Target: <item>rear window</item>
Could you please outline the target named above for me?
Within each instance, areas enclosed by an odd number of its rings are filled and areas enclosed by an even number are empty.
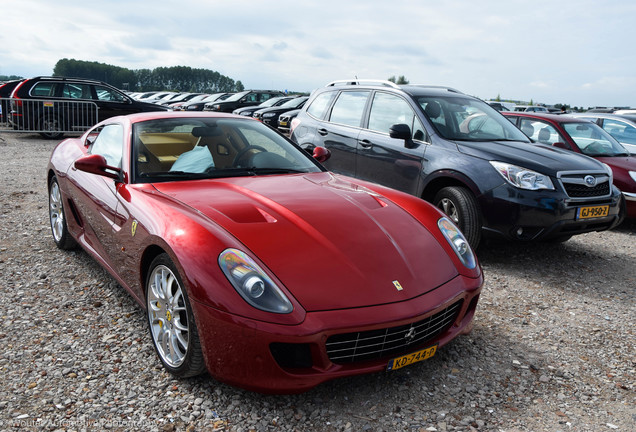
[[[345,91],[347,92],[342,92],[336,101],[332,109],[330,120],[333,123],[337,123],[356,127],[360,127],[363,114],[367,99],[370,92],[368,91]]]
[[[54,93],[55,83],[51,82],[39,82],[32,88],[30,94],[35,97],[49,97],[54,96],[55,92]]]
[[[307,109],[307,113],[312,116],[319,119],[323,119],[326,109],[330,105],[333,98],[336,92],[326,92],[319,95],[312,101],[310,105]]]

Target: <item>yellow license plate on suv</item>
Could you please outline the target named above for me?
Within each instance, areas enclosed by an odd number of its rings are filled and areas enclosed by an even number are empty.
[[[422,350],[417,351],[413,353],[390,360],[387,366],[387,370],[395,370],[412,364],[421,361],[431,358],[436,352],[438,345],[433,346]]]
[[[576,220],[602,217],[606,217],[609,213],[609,205],[603,205],[599,206],[594,206],[582,207],[578,208]]]

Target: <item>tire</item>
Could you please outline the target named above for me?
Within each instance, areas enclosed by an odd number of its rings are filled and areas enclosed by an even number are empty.
[[[37,129],[44,132],[40,132],[41,136],[47,139],[58,139],[64,136],[61,130],[62,130],[58,119],[49,117],[43,114],[39,119]]]
[[[75,248],[77,244],[73,238],[69,235],[66,219],[62,195],[57,179],[54,175],[49,182],[49,217],[53,238],[58,248],[63,250],[67,250]]]
[[[146,297],[147,317],[150,334],[155,350],[165,369],[175,376],[181,378],[197,376],[205,372],[205,365],[195,320],[182,279],[168,255],[163,253],[152,261],[146,282]]]
[[[463,187],[452,186],[443,188],[437,193],[434,199],[433,204],[444,212],[460,229],[473,249],[477,249],[481,239],[482,218],[475,197],[467,188]]]

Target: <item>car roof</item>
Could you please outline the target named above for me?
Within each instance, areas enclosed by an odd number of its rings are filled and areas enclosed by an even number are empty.
[[[151,120],[182,118],[227,118],[240,119],[259,122],[251,117],[236,115],[230,113],[212,112],[170,111],[154,111],[150,112],[144,112],[108,118],[99,124],[115,122],[136,123]]]
[[[450,87],[418,84],[399,85],[387,80],[369,79],[352,79],[350,80],[339,80],[328,83],[323,89],[332,88],[335,90],[345,88],[349,89],[362,88],[369,88],[386,90],[391,89],[400,90],[412,96],[418,96],[447,95],[450,93],[467,97],[471,97],[456,89]]]
[[[628,120],[632,122],[636,122],[636,114],[614,114],[610,113],[590,112],[583,113],[575,113],[569,114],[578,117],[585,117],[602,118],[622,120]]]
[[[553,114],[533,112],[504,112],[503,115],[507,117],[521,117],[543,119],[556,123],[589,123],[591,120],[575,117],[573,117],[566,114]]]
[[[75,77],[66,77],[44,76],[38,76],[27,79],[29,81],[69,81],[82,82],[96,84],[101,84],[111,86],[113,86],[102,81],[92,79]]]

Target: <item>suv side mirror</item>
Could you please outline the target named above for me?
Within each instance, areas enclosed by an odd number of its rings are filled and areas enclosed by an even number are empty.
[[[395,124],[390,127],[389,132],[389,137],[397,139],[401,139],[405,141],[405,147],[410,149],[416,147],[416,145],[413,141],[411,135],[411,131],[409,126],[405,124]]]

